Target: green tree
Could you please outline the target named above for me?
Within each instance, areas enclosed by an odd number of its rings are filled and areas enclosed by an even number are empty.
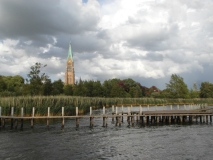
[[[53,87],[52,91],[52,95],[58,95],[63,93],[63,89],[64,85],[61,79],[58,80],[53,82],[52,85],[52,89]]]
[[[63,86],[65,87],[63,88],[65,96],[66,95],[73,95],[73,85],[68,84]]]
[[[118,97],[120,96],[116,95],[116,89],[115,88],[119,87],[117,86],[120,81],[120,79],[118,79],[114,78],[116,79],[105,80],[103,84],[103,89],[105,98],[106,97]]]
[[[45,83],[43,85],[43,95],[48,96],[46,95],[51,95],[53,89],[53,85],[52,84],[51,79],[47,79]]]
[[[168,90],[169,94],[169,98],[186,98],[190,95],[188,95],[188,90],[187,86],[184,82],[183,78],[175,74],[173,74],[172,73],[171,78],[168,84],[166,84],[166,89]]]
[[[100,81],[95,81],[97,82],[93,82],[93,88],[92,93],[93,97],[102,97],[103,95],[103,91],[104,93],[103,88]]]
[[[200,97],[203,98],[213,98],[213,84],[209,82],[202,82],[201,84],[200,93]]]
[[[2,76],[0,76],[0,92],[2,92],[6,90],[7,86]]]
[[[25,80],[29,83],[31,84],[29,86],[31,95],[37,95],[42,94],[42,87],[43,85],[49,77],[48,76],[46,73],[41,73],[41,70],[47,66],[37,62],[38,63],[34,63],[36,64],[30,67],[31,71],[27,74],[28,79]]]
[[[192,90],[191,88],[189,92],[190,98],[199,98],[199,91],[196,83],[194,83],[193,86]]]

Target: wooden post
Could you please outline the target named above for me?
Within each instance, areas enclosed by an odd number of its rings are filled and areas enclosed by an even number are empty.
[[[103,106],[103,115],[105,115],[105,106]]]
[[[1,105],[0,107],[0,127],[2,127],[2,123],[1,112]]]
[[[34,117],[35,111],[35,107],[32,108],[32,113],[31,124],[31,128],[35,127],[34,126]]]
[[[130,117],[128,113],[127,118],[128,126],[130,126]]]
[[[172,110],[172,105],[170,105],[170,110]]]
[[[128,115],[130,115],[131,114],[130,109],[130,107],[128,107]]]
[[[155,117],[157,118],[157,123],[159,123],[159,116]]]
[[[136,123],[138,123],[138,114],[136,112]]]
[[[48,107],[48,110],[47,117],[51,116],[50,115],[50,107]],[[47,127],[49,127],[49,118],[47,118]]]
[[[198,116],[195,116],[196,120],[196,124],[198,121]]]
[[[148,104],[147,109],[149,112],[149,106]]]
[[[21,111],[21,117],[25,117],[24,116],[24,108],[22,106]],[[21,129],[23,129],[23,118],[21,120]]]
[[[118,120],[119,128],[121,125],[121,118],[122,117],[118,116]]]
[[[147,118],[148,117],[144,116],[143,117],[144,124],[148,123],[147,122]]]
[[[65,123],[64,116],[64,107],[62,107],[62,126],[60,127],[64,128]]]
[[[157,105],[155,105],[155,111],[157,111]]]
[[[114,115],[114,105],[112,105],[112,115]],[[112,122],[114,122],[114,117],[112,117]]]
[[[132,115],[131,118],[132,126],[134,126],[135,120],[134,115]]]
[[[180,116],[180,123],[184,122],[183,121],[183,116]]]
[[[203,117],[203,123],[207,122],[206,121],[206,117],[204,115]]]
[[[93,122],[92,111],[92,107],[90,107],[90,127],[93,127],[93,124],[94,120]]]
[[[13,128],[13,121],[14,111],[14,107],[11,107],[11,128]]]
[[[105,120],[105,125],[107,128],[108,124],[108,117],[106,117]]]
[[[139,114],[142,115],[142,106],[140,104],[140,110]]]
[[[78,128],[79,127],[79,123],[78,112],[78,107],[76,107],[76,127]]]
[[[179,105],[177,105],[178,111],[179,109]]]
[[[93,127],[94,125],[94,117],[90,117],[90,127]]]
[[[171,116],[169,116],[169,123],[171,123]]]
[[[115,111],[116,119],[116,126],[117,126],[119,119],[117,115],[118,113],[118,107],[116,105],[116,113]]]
[[[105,106],[103,106],[103,126],[104,128],[106,123],[105,118]]]
[[[184,110],[186,110],[186,105],[184,103]]]
[[[123,123],[123,104],[122,107],[122,118],[121,122]]]

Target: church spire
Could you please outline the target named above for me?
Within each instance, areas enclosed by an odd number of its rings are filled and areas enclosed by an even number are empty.
[[[70,58],[73,62],[73,57],[72,53],[71,42],[70,42],[69,47],[67,60],[68,59]]]

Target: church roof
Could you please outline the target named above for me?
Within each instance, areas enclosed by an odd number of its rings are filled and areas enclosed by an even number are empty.
[[[71,42],[69,45],[68,55],[67,59],[69,59],[70,58],[73,62],[73,57],[72,53]]]

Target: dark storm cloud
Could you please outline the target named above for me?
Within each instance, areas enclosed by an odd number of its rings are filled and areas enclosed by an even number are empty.
[[[34,43],[42,43],[37,45],[39,45],[48,43],[49,36],[53,36],[64,33],[65,34],[79,34],[86,31],[96,30],[96,26],[99,19],[98,15],[93,15],[85,13],[86,14],[79,14],[80,7],[74,1],[66,2],[71,6],[67,6],[70,10],[66,10],[61,6],[60,1],[56,0],[46,0],[45,2],[40,0],[33,0],[29,1],[21,0],[17,1],[9,0],[1,0],[0,5],[0,35],[1,39],[7,38],[18,39],[26,37],[29,39],[36,41],[38,41]]]

